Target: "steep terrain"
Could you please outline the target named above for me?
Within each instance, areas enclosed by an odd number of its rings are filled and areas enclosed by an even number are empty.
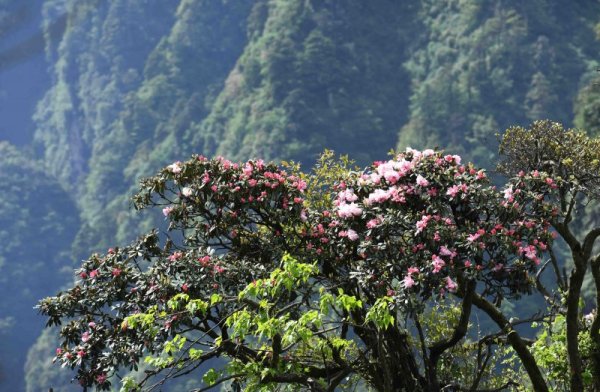
[[[33,188],[42,183],[54,190],[35,195],[69,219],[68,234],[51,244],[71,244],[72,260],[62,259],[67,269],[91,252],[127,242],[150,227],[161,224],[158,218],[133,212],[129,200],[139,178],[150,174],[169,162],[185,158],[192,152],[238,159],[259,156],[268,159],[294,159],[308,167],[325,147],[349,154],[361,164],[383,158],[391,148],[440,146],[490,168],[496,149],[495,133],[512,124],[526,124],[534,119],[548,118],[599,132],[600,87],[593,84],[600,48],[596,28],[600,21],[600,5],[595,1],[538,0],[525,2],[514,0],[391,1],[277,0],[168,0],[160,1],[38,0],[28,11],[31,26],[41,23],[41,30],[11,27],[16,3],[0,0],[0,49],[3,54],[26,36],[42,37],[43,50],[34,51],[26,62],[0,68],[0,116],[0,138],[21,146],[21,152],[5,144],[0,160],[15,177],[2,185],[10,194],[9,182],[30,180]],[[26,227],[44,228],[44,214],[30,214],[30,202],[19,199],[19,215],[8,207],[2,210],[16,239],[10,253],[18,265],[36,270],[39,261],[54,262],[54,253],[35,247],[23,249],[35,233],[45,247],[50,235],[24,231]],[[52,378],[51,371],[35,362],[33,353],[28,365],[30,390],[43,389]],[[15,118],[8,119],[16,104],[10,97],[27,101]],[[48,338],[42,338],[35,352],[50,351]],[[15,286],[3,285],[9,289],[29,297]],[[22,178],[21,168],[33,171]],[[1,352],[0,364],[7,363]]]
[[[23,154],[5,142],[0,142],[0,189],[2,195],[0,202],[0,315],[0,340],[2,348],[0,359],[0,390],[17,391],[24,389],[23,366],[28,348],[34,341],[44,324],[33,309],[39,298],[54,294],[70,276],[74,264],[71,260],[69,249],[79,225],[79,221],[76,206],[56,180],[49,177],[43,170],[43,164]]]

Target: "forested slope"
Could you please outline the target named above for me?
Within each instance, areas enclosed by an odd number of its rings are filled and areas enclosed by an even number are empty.
[[[578,2],[541,0],[523,2],[514,0],[394,1],[215,0],[115,1],[45,0],[31,12],[38,12],[45,41],[45,59],[35,58],[37,68],[49,67],[35,112],[31,109],[29,125],[36,135],[23,139],[19,129],[3,128],[0,139],[16,140],[42,162],[52,184],[77,203],[69,208],[81,221],[69,225],[69,233],[78,232],[71,246],[75,261],[110,245],[126,243],[160,220],[132,213],[129,198],[138,180],[174,160],[186,158],[191,152],[240,159],[256,156],[268,159],[294,159],[310,165],[324,147],[351,154],[362,164],[381,158],[392,148],[440,146],[490,167],[496,148],[495,133],[512,124],[525,124],[534,119],[548,118],[598,131],[599,92],[592,84],[600,50],[596,27],[600,21],[600,5],[592,0]],[[20,227],[41,227],[38,216],[17,218]],[[48,387],[35,382],[35,372],[29,373],[30,391]],[[37,260],[51,260],[54,256],[33,247]],[[18,86],[6,85],[8,95]],[[19,256],[27,266],[31,257]],[[61,202],[47,196],[52,206]],[[73,260],[63,260],[70,269]]]
[[[0,340],[2,344],[0,367],[0,390],[24,390],[24,377],[23,368],[28,348],[34,341],[44,324],[33,309],[40,296],[52,295],[71,275],[74,264],[71,259],[69,249],[79,225],[79,220],[75,204],[54,178],[50,178],[44,173],[42,163],[22,154],[14,147],[5,142],[0,142],[0,187],[3,196],[0,200],[0,315]]]

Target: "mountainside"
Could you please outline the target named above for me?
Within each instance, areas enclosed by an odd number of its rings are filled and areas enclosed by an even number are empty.
[[[42,163],[24,155],[14,147],[4,142],[0,142],[0,188],[3,196],[0,200],[0,293],[0,339],[2,350],[0,361],[0,390],[24,390],[23,366],[28,348],[34,341],[44,323],[33,309],[40,297],[54,294],[70,276],[74,263],[70,261],[70,246],[79,225],[79,221],[76,206],[56,180],[50,178],[44,172]]]
[[[20,81],[29,92],[20,96],[29,99],[18,120],[0,120],[0,139],[13,141],[45,165],[30,176],[33,183],[42,177],[54,190],[44,196],[50,205],[69,209],[69,233],[56,242],[69,245],[76,261],[93,252],[130,241],[137,234],[162,222],[156,217],[133,212],[129,199],[139,180],[170,162],[187,158],[189,154],[222,155],[235,160],[253,157],[300,160],[307,169],[324,147],[353,156],[360,165],[383,158],[391,148],[440,146],[490,168],[496,149],[496,133],[513,124],[527,125],[531,120],[547,118],[599,132],[599,90],[593,83],[598,65],[600,5],[597,1],[538,0],[525,2],[513,0],[392,1],[278,0],[171,0],[157,1],[41,0],[29,10],[31,23],[40,24],[43,49],[25,63],[0,68],[0,89],[16,97],[16,75],[38,70],[30,80]],[[0,50],[5,51],[22,38],[4,33],[18,11],[6,1],[0,1]],[[41,215],[15,216],[7,209],[4,214],[21,228],[43,228]],[[32,256],[19,255],[21,265],[36,265],[33,260],[54,260],[53,254],[32,246]],[[8,145],[0,163],[32,159]],[[49,387],[35,382],[35,372],[29,372],[30,391]],[[1,106],[0,115],[9,116],[12,106]],[[21,201],[22,209],[28,209],[28,202]],[[24,36],[36,35],[25,28]],[[48,73],[38,73],[48,64]]]

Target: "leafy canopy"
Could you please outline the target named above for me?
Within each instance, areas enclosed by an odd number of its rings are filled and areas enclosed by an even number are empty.
[[[552,180],[528,182],[517,179],[500,192],[490,182],[484,171],[440,151],[408,149],[385,162],[377,162],[362,171],[352,169],[347,159],[337,163],[329,152],[323,156],[312,175],[302,174],[296,164],[277,165],[256,160],[239,163],[196,156],[185,162],[175,162],[141,183],[141,190],[134,198],[137,208],[158,207],[170,224],[164,236],[153,230],[129,246],[90,256],[77,271],[79,279],[73,288],[40,302],[40,311],[49,317],[48,325],[64,324],[61,330],[62,343],[56,352],[56,362],[75,369],[80,384],[106,390],[122,368],[136,369],[143,360],[147,368],[144,380],[122,379],[123,390],[150,389],[167,379],[204,369],[203,383],[206,388],[228,382],[234,390],[276,390],[279,386],[320,391],[348,388],[364,383],[380,391],[427,389],[434,385],[455,383],[458,375],[438,370],[439,359],[465,336],[474,295],[498,302],[532,292],[537,267],[551,240],[548,221],[554,210],[538,192],[554,187]],[[409,337],[412,323],[425,311],[425,302],[450,296],[462,302],[449,336]],[[480,375],[467,381],[475,386],[487,381]]]

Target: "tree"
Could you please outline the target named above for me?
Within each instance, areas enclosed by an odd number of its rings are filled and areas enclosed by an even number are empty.
[[[563,299],[564,305],[556,301],[548,294],[546,296],[557,309],[566,316],[566,345],[570,378],[570,391],[584,390],[584,367],[580,347],[580,334],[585,331],[592,343],[590,358],[593,365],[593,373],[590,377],[596,390],[600,389],[600,319],[596,312],[589,315],[587,324],[581,322],[582,285],[588,269],[590,267],[596,290],[595,309],[600,305],[600,253],[594,253],[597,240],[600,236],[600,225],[593,221],[582,227],[581,215],[584,208],[588,203],[596,201],[600,198],[600,139],[588,137],[584,132],[570,129],[564,129],[562,125],[547,120],[533,122],[529,128],[513,127],[507,130],[503,137],[500,150],[504,158],[499,168],[507,174],[517,174],[525,181],[534,183],[545,181],[552,185],[539,195],[556,207],[553,217],[548,221],[564,241],[569,250],[573,264],[570,274],[561,274],[556,260],[552,258],[557,285],[561,292],[565,294]]]
[[[442,388],[505,388],[514,382],[495,378],[488,364],[493,347],[506,343],[513,349],[537,392],[549,390],[539,367],[515,327],[517,323],[501,311],[502,299],[515,299],[534,290],[539,266],[552,241],[550,226],[555,208],[543,195],[557,187],[552,178],[542,175],[543,181],[514,179],[501,191],[492,185],[484,170],[462,163],[460,157],[432,150],[418,151],[409,149],[384,162],[377,162],[362,171],[351,168],[347,160],[335,161],[330,153],[324,154],[311,175],[302,174],[295,163],[278,166],[255,159],[238,165],[222,158],[209,160],[201,156],[167,166],[155,176],[144,180],[134,201],[137,208],[159,207],[170,224],[167,233],[150,232],[129,246],[90,256],[77,271],[79,278],[73,288],[41,301],[38,309],[49,317],[48,326],[64,323],[55,360],[78,371],[76,377],[82,385],[107,390],[121,368],[137,369],[142,359],[149,367],[143,380],[123,379],[123,390],[150,389],[168,380],[210,366],[196,392],[228,382],[232,390],[297,390],[330,391],[364,385],[378,391],[438,391]],[[451,350],[465,346],[473,306],[482,309],[500,328],[477,341],[471,354],[477,358],[471,376],[452,371]],[[449,326],[441,333],[425,323],[433,303],[443,303],[444,298],[455,300],[456,311],[444,320]],[[547,315],[540,313],[532,319],[546,320]]]

